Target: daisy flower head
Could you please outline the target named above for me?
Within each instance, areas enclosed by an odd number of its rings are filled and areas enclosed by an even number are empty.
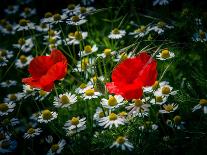
[[[18,60],[15,62],[16,67],[19,68],[23,68],[29,65],[33,58],[31,55],[29,56],[22,55],[18,58],[20,59],[16,59]]]
[[[120,95],[113,95],[115,96],[111,95],[110,95],[108,99],[104,99],[106,98],[101,99],[101,105],[105,108],[111,110],[113,110],[119,107],[124,104],[124,98]]]
[[[35,96],[35,100],[43,101],[50,93],[50,92],[45,91],[41,89],[37,91],[39,92],[38,93],[36,97]]]
[[[120,39],[125,36],[126,32],[125,30],[119,30],[118,28],[114,28],[110,33],[108,36],[108,38],[113,39]]]
[[[25,134],[24,133],[24,138],[27,139],[29,139],[37,136],[40,135],[41,131],[42,132],[41,128],[29,128]]]
[[[98,57],[106,58],[110,58],[114,55],[115,55],[116,52],[114,51],[111,50],[113,49],[105,48],[103,52],[101,54],[97,54]]]
[[[172,128],[174,128],[178,129],[178,130],[186,128],[184,126],[185,122],[182,121],[182,117],[179,115],[175,115],[177,116],[174,116],[173,120],[168,120],[167,119],[166,124]]]
[[[15,151],[15,150],[17,146],[17,142],[14,140],[10,138],[6,138],[0,141],[0,153],[3,153],[1,154],[5,153],[9,153]]]
[[[166,29],[171,29],[175,27],[170,25],[169,25],[163,21],[159,21],[158,23],[153,26],[148,30],[153,31],[159,34],[163,34],[164,33]]]
[[[141,25],[140,27],[134,30],[134,32],[130,32],[129,35],[133,35],[135,39],[136,38],[140,38],[146,36],[150,31],[149,32],[149,27],[145,26],[146,25]]]
[[[122,117],[114,113],[110,113],[108,116],[104,117],[103,117],[100,119],[98,124],[100,125],[98,126],[104,126],[102,127],[107,128],[111,129],[114,125],[116,128],[120,125],[124,125],[125,123],[125,119]]]
[[[176,95],[177,93],[177,91],[173,91],[173,87],[172,87],[168,84],[164,85],[160,85],[160,89],[159,87],[154,93],[154,96],[163,96]]]
[[[52,19],[51,23],[54,24],[62,23],[67,17],[64,13],[63,15],[57,13],[53,15],[52,18]]]
[[[178,105],[173,103],[171,104],[165,104],[161,107],[163,107],[163,110],[159,110],[160,113],[171,113],[175,111],[178,107]]]
[[[17,118],[10,118],[12,119],[8,118],[4,118],[6,119],[3,119],[1,123],[3,124],[3,125],[8,127],[9,126],[15,126],[20,123],[19,119]]]
[[[36,9],[28,8],[30,7],[25,7],[23,12],[21,13],[20,14],[21,17],[26,18],[30,17],[31,16],[36,14]]]
[[[87,21],[84,16],[83,17],[80,13],[80,15],[75,15],[70,17],[66,22],[68,25],[73,25],[78,26],[76,25],[81,25],[87,22]]]
[[[40,32],[48,32],[52,27],[53,26],[46,23],[40,23],[40,24],[36,26],[36,30]]]
[[[81,85],[77,88],[76,88],[75,92],[79,94],[84,94],[85,90],[93,88],[93,85],[91,84],[87,84],[84,83],[80,84]]]
[[[4,98],[4,102],[8,102],[6,103],[11,102],[16,102],[21,100],[24,95],[22,95],[24,94],[19,92],[17,93],[8,94],[6,98]]]
[[[17,81],[13,80],[6,80],[8,81],[4,81],[0,83],[0,86],[4,88],[8,88],[12,86],[16,86],[17,85]]]
[[[79,6],[79,10],[78,8],[75,13],[77,14],[81,14],[86,15],[84,14],[89,14],[94,11],[97,10],[93,7],[87,7],[81,6],[80,8]],[[95,1],[93,0],[89,0],[90,1]],[[85,1],[89,1],[87,0],[85,0]]]
[[[85,117],[80,119],[79,117],[72,117],[72,119],[67,121],[64,126],[65,131],[66,129],[66,134],[67,136],[72,135],[85,129],[86,129],[86,119]]]
[[[33,23],[26,19],[20,19],[19,22],[20,23],[16,25],[15,28],[17,31],[21,31],[26,30],[35,29],[35,27],[34,23]]]
[[[15,103],[11,102],[7,103],[0,103],[0,116],[4,116],[9,114],[9,113],[13,112],[14,108],[16,105]]]
[[[25,40],[25,38],[19,38],[19,39],[17,44],[13,44],[13,47],[20,49],[25,53],[27,53],[31,51],[34,46],[34,44],[32,38],[29,38]]]
[[[18,13],[16,12],[19,10],[19,6],[17,5],[9,5],[5,10],[4,8],[4,12],[9,15],[12,14]]]
[[[99,120],[105,116],[106,111],[103,111],[103,109],[99,107],[97,107],[96,110],[95,115],[94,113],[93,119],[98,122]]]
[[[140,113],[141,112],[148,112],[149,110],[150,104],[145,103],[145,99],[140,100],[142,99],[134,99],[133,98],[132,103],[128,104],[130,105],[125,107],[127,108],[125,109],[130,110],[129,114],[132,114],[136,112]]]
[[[13,24],[13,25],[9,23],[6,23],[6,25],[0,26],[0,29],[1,33],[5,35],[6,34],[10,34],[14,35],[16,31],[15,27],[16,29],[16,24]]]
[[[158,104],[161,105],[165,103],[166,103],[168,96],[156,96],[152,99],[151,99],[150,103],[154,104]]]
[[[34,95],[35,91],[35,87],[34,89],[32,86],[25,84],[23,86],[24,97],[29,97],[30,95]]]
[[[84,57],[82,56],[86,56],[94,53],[97,52],[98,48],[96,45],[90,46],[92,45],[86,45],[85,47],[84,45],[84,50],[79,52],[78,55]]]
[[[146,93],[151,93],[157,89],[158,87],[159,89],[159,83],[160,85],[159,81],[155,81],[153,85],[151,86],[143,87],[143,92]]]
[[[154,0],[153,2],[153,6],[158,5],[162,5],[160,6],[167,5],[168,5],[170,1],[173,1],[171,0]]]
[[[101,93],[97,91],[93,88],[88,88],[90,89],[85,89],[84,94],[82,96],[83,99],[87,100],[88,98],[88,100],[97,98],[102,95],[101,94]]]
[[[70,4],[66,7],[68,8],[62,9],[63,14],[65,14],[69,16],[71,16],[77,14],[78,10],[80,9],[80,5]]]
[[[133,147],[134,148],[132,143],[130,143],[126,137],[120,136],[116,139],[115,143],[114,141],[113,144],[109,147],[111,148],[116,147],[117,148],[121,148],[121,150],[127,150],[132,151]]]
[[[0,56],[0,67],[7,66],[8,60],[7,61],[6,57],[4,57]]]
[[[156,55],[157,59],[161,60],[165,60],[173,58],[175,55],[174,53],[170,51],[166,48],[167,49],[163,49],[160,53]]]
[[[193,41],[198,42],[206,42],[207,40],[207,33],[205,31],[201,30],[200,29],[198,33],[194,33],[192,39]]]
[[[40,123],[48,123],[57,118],[58,114],[56,112],[48,110],[48,109],[44,110],[43,110],[38,118],[37,122],[38,121]]]
[[[88,36],[88,32],[75,31],[73,34],[73,32],[68,34],[68,38],[66,38],[65,43],[67,45],[76,45],[80,44],[80,41],[84,40]]]
[[[14,55],[13,53],[15,52],[3,49],[0,49],[0,56],[5,57],[8,59],[12,58]]]
[[[40,21],[42,22],[40,23],[46,23],[47,24],[52,22],[53,20],[53,14],[51,12],[46,12],[44,15],[44,19],[43,17]],[[50,24],[50,26],[51,26],[51,25]]]
[[[64,148],[65,144],[66,146],[66,141],[63,139],[61,140],[56,144],[52,144],[52,145],[48,152],[47,151],[47,155],[51,155],[60,154]]]
[[[192,112],[194,112],[200,109],[203,109],[204,114],[207,114],[207,99],[200,99],[199,104],[193,107]]]
[[[66,108],[64,107],[69,108],[70,108],[70,106],[76,102],[77,102],[77,96],[73,94],[67,92],[63,94],[60,94],[57,98],[57,95],[54,99],[54,103],[53,101],[55,107],[60,108]]]

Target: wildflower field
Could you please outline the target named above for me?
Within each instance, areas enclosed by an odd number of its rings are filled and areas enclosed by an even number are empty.
[[[10,1],[2,0],[0,4],[0,154],[36,155],[73,154],[136,154],[143,155],[178,154],[195,155],[206,154],[207,150],[207,11],[207,1],[185,0],[181,1],[175,0],[61,0],[18,0]]]

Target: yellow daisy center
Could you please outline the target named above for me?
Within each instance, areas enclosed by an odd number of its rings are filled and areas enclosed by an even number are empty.
[[[69,4],[68,7],[69,10],[74,10],[75,9],[75,5],[73,4]]]
[[[99,118],[100,118],[104,117],[104,112],[99,112]]]
[[[163,28],[166,24],[165,22],[161,21],[157,23],[157,25],[159,28]]]
[[[118,28],[114,28],[112,31],[113,34],[120,34],[120,32]]]
[[[173,105],[169,104],[167,105],[165,105],[163,106],[165,110],[169,112],[173,111],[174,108]]]
[[[92,52],[92,49],[90,45],[86,45],[84,48],[84,50],[87,54],[88,53]]]
[[[162,96],[157,96],[155,97],[156,101],[157,102],[162,102],[163,100]]]
[[[54,21],[56,21],[61,20],[61,15],[59,14],[55,14],[53,17]]]
[[[124,52],[121,54],[121,60],[124,60],[128,58],[127,54]]]
[[[75,117],[72,117],[71,122],[72,125],[78,125],[79,123],[79,118]]]
[[[19,25],[22,26],[27,26],[27,25],[29,21],[25,19],[20,19],[19,21]]]
[[[162,94],[169,94],[171,91],[169,87],[168,86],[164,86],[162,89]]]
[[[122,144],[125,143],[126,139],[124,138],[126,137],[120,136],[116,139],[116,141],[118,144]]]
[[[57,144],[53,144],[51,147],[52,152],[56,152],[59,148],[59,145]]]
[[[86,88],[87,85],[84,83],[82,83],[79,87],[82,89]]]
[[[12,94],[9,96],[10,100],[15,101],[17,98],[18,97],[14,94]]]
[[[123,117],[127,116],[127,112],[123,111],[118,114],[122,117]]]
[[[47,18],[52,17],[52,13],[50,12],[46,12],[48,13],[45,13],[44,17]]]
[[[87,11],[85,7],[81,7],[80,10],[81,13],[86,13],[86,11]]]
[[[136,107],[141,107],[143,104],[142,100],[138,99],[134,99],[133,101]]]
[[[4,50],[0,50],[0,56],[3,56],[1,57],[6,56],[6,51]]]
[[[181,120],[181,116],[177,115],[173,118],[175,124],[180,124]]]
[[[93,96],[95,91],[93,90],[95,89],[89,89],[85,91],[85,95],[89,96]]]
[[[109,116],[109,119],[110,121],[117,120],[118,117],[117,116],[115,113],[111,113]]]
[[[76,40],[80,40],[83,39],[82,33],[78,31],[76,31],[74,35],[74,36]]]
[[[141,27],[135,30],[135,32],[139,33],[142,32],[142,33],[145,32],[146,27],[143,25]]]
[[[39,93],[40,96],[44,96],[48,93],[46,91],[42,90],[40,90]]]
[[[12,25],[8,24],[7,24],[5,28],[6,28],[6,30],[11,32],[12,30]]]
[[[50,37],[54,37],[55,35],[55,31],[54,30],[50,30],[49,29],[48,34]]]
[[[204,31],[200,31],[199,34],[200,38],[203,39],[207,36],[206,35]]]
[[[51,44],[55,44],[56,43],[56,39],[54,38],[48,38],[48,42]]]
[[[27,15],[28,14],[31,12],[31,9],[27,7],[25,9],[24,7],[24,11]]]
[[[205,106],[207,105],[207,100],[205,99],[200,99],[199,104]]]
[[[79,16],[72,16],[71,18],[73,22],[78,22],[80,20]]]
[[[81,62],[81,68],[82,70],[86,70],[87,67],[89,63],[89,59],[88,58],[84,58]]]
[[[42,112],[42,116],[44,120],[48,120],[52,118],[52,114],[51,111],[47,110],[45,110]]]
[[[110,96],[108,100],[108,104],[109,106],[113,106],[117,105],[117,101],[115,97],[114,96]]]
[[[20,38],[18,41],[18,44],[22,45],[21,46],[25,44],[25,42],[26,42],[24,38]]]
[[[109,48],[105,49],[104,48],[104,53],[106,56],[110,56],[111,54],[111,49],[107,49]]]
[[[60,97],[60,101],[62,104],[66,104],[70,103],[70,102],[69,98],[65,95],[62,95],[61,99]]]
[[[31,128],[27,130],[28,135],[29,134],[31,134],[35,133],[35,129],[33,128]]]
[[[27,57],[25,55],[21,55],[19,59],[20,59],[21,63],[26,63],[27,61]]]
[[[9,109],[8,105],[4,103],[0,103],[0,111],[5,112]]]
[[[170,57],[170,53],[168,49],[164,49],[163,51],[162,49],[161,56],[163,58],[169,58]]]

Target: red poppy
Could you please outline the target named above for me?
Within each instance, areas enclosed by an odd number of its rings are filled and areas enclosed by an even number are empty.
[[[106,83],[106,86],[109,92],[110,93],[122,95],[125,99],[129,100],[134,99],[139,99],[142,95],[142,87],[146,86],[150,86],[153,85],[157,77],[157,69],[156,71],[157,62],[149,55],[145,52],[142,53],[140,53],[137,57],[131,58],[126,59],[119,64],[115,67],[112,73],[112,82],[108,83]]]
[[[50,91],[53,87],[54,85],[54,81],[62,79],[66,75],[67,71],[67,60],[65,56],[58,50],[53,50],[49,56],[39,56],[33,59],[30,64],[28,70],[31,75],[31,77],[27,78],[23,78],[22,81],[24,83],[34,87],[40,88],[46,91]]]

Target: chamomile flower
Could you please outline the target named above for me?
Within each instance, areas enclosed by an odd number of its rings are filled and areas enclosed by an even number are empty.
[[[166,96],[154,96],[156,97],[152,99],[151,98],[150,103],[154,104],[158,104],[161,105],[165,103],[166,103],[168,97]]]
[[[8,80],[3,82],[2,83],[1,81],[0,86],[4,88],[8,88],[12,86],[16,86],[17,82],[18,81],[12,80]]]
[[[21,100],[24,95],[22,95],[24,94],[19,92],[17,93],[8,94],[6,98],[4,98],[4,102],[16,102]]]
[[[17,62],[16,60],[15,64],[17,68],[21,68],[25,67],[29,65],[33,58],[30,54],[30,56],[21,55],[19,58],[18,60],[17,58]]]
[[[81,25],[87,22],[87,21],[84,16],[83,17],[80,13],[80,15],[75,15],[70,17],[66,22],[68,25],[73,25],[78,26],[76,25]]]
[[[9,15],[12,14],[18,13],[16,12],[19,10],[19,6],[17,5],[9,5],[5,10],[4,8],[4,12]]]
[[[84,7],[83,6],[79,7],[76,11],[75,14],[89,14],[94,11],[97,10],[93,7]]]
[[[154,96],[163,96],[176,95],[177,93],[177,91],[173,91],[173,87],[169,86],[171,85],[165,84],[167,85],[160,86],[160,88],[159,88],[154,92]]]
[[[124,104],[124,98],[120,95],[113,95],[115,96],[110,95],[108,99],[104,99],[106,98],[101,99],[101,105],[105,108],[110,110],[110,111],[115,109],[119,107]]]
[[[44,110],[42,111],[40,116],[39,116],[37,121],[40,123],[48,123],[57,118],[58,114],[56,112],[48,110],[47,108],[46,110]]]
[[[80,5],[70,4],[66,7],[68,8],[62,9],[63,14],[69,15],[70,16],[76,14],[78,13],[76,12],[80,9]]]
[[[175,55],[175,54],[167,49],[163,49],[160,53],[156,55],[157,59],[161,60],[165,60],[173,58]]]
[[[53,14],[51,12],[47,12],[44,14],[44,18],[43,18],[39,21],[42,23],[46,23],[47,24],[52,22],[53,18]],[[51,26],[51,25],[50,24],[50,26]]]
[[[86,119],[85,117],[80,119],[79,117],[72,117],[71,120],[69,120],[65,123],[64,128],[66,132],[67,137],[68,136],[73,135],[73,134],[81,131],[85,129],[86,129]]]
[[[192,112],[195,112],[196,110],[203,109],[204,114],[207,114],[207,99],[200,99],[199,104],[193,107]]]
[[[118,53],[113,61],[115,62],[119,62],[125,60],[126,59],[134,56],[134,52],[131,52],[127,53],[123,51],[122,51],[118,52]]]
[[[65,108],[70,108],[70,106],[76,102],[77,102],[77,96],[73,94],[69,93],[63,93],[65,94],[61,94],[57,97],[58,96],[54,97],[54,102],[53,102],[55,107],[59,108],[63,108],[67,107]]]
[[[35,29],[35,27],[34,23],[30,22],[30,21],[25,19],[21,19],[20,21],[19,19],[19,24],[16,25],[15,28],[17,31],[21,31],[26,30]]]
[[[145,103],[145,99],[140,100],[142,99],[133,99],[132,102],[134,103],[130,103],[129,106],[126,106],[126,109],[131,111],[128,113],[131,114],[136,112],[140,113],[138,112],[145,112],[149,111],[150,104]]]
[[[51,23],[54,24],[62,23],[65,19],[66,21],[67,16],[65,14],[61,15],[57,13],[58,14],[55,14],[53,15]]]
[[[0,103],[0,116],[8,115],[9,113],[13,112],[14,108],[16,105],[15,103],[10,102],[8,103]]]
[[[149,32],[149,27],[145,26],[146,25],[141,25],[141,26],[134,30],[134,32],[130,32],[129,35],[133,35],[135,39],[136,38],[140,38],[146,36],[150,31]]]
[[[34,88],[29,85],[24,84],[23,87],[24,97],[28,97],[32,95],[34,95],[35,91],[34,92],[35,88]]]
[[[178,107],[178,105],[173,103],[171,104],[165,104],[161,107],[163,107],[163,110],[159,110],[160,113],[170,113],[175,111]]]
[[[152,132],[158,129],[158,125],[155,124],[151,121],[147,121],[143,123],[145,124],[139,127],[140,130],[149,130],[147,131]]]
[[[174,116],[173,120],[168,120],[167,119],[166,124],[172,128],[175,128],[179,130],[182,129],[184,129],[184,126],[185,122],[183,122],[181,116],[179,115],[175,115],[177,116]]]
[[[40,135],[41,131],[42,132],[41,128],[29,128],[25,134],[24,133],[24,138],[27,139],[29,139],[37,136]]]
[[[125,30],[119,30],[118,28],[114,28],[110,33],[108,36],[108,38],[113,39],[120,39],[125,36],[126,32]]]
[[[112,49],[107,48],[105,49],[104,50],[101,54],[97,54],[97,57],[108,58],[110,58],[115,55],[116,52],[111,50]]]
[[[47,155],[51,155],[60,154],[62,150],[63,150],[65,145],[66,145],[66,141],[64,139],[60,140],[57,144],[52,144],[52,145],[48,152],[47,151]]]
[[[10,126],[15,126],[20,123],[19,119],[15,118],[10,118],[12,119],[8,118],[4,118],[6,119],[3,119],[1,123],[5,126],[7,127]]]
[[[114,141],[113,144],[109,147],[111,148],[116,147],[117,148],[121,148],[121,150],[127,150],[132,151],[133,147],[134,148],[132,144],[133,143],[130,143],[126,137],[120,136],[116,139],[115,143]]]
[[[12,152],[16,149],[17,145],[17,142],[14,140],[10,138],[8,139],[4,139],[0,141],[0,153],[8,153]]]
[[[23,12],[21,13],[20,14],[21,17],[26,18],[31,17],[31,16],[36,14],[36,9],[28,8],[30,7],[25,7]]]
[[[36,26],[36,30],[40,32],[48,32],[52,27],[53,26],[45,23],[40,23],[40,24]]]
[[[98,48],[96,45],[93,45],[91,48],[91,45],[86,45],[85,47],[84,45],[84,50],[79,52],[78,55],[82,57],[92,54],[96,52],[97,52]]]
[[[126,120],[122,117],[114,113],[110,113],[109,115],[100,119],[98,124],[100,125],[98,126],[104,126],[102,127],[107,128],[111,129],[114,125],[116,128],[120,125],[124,125],[125,121]]]
[[[33,44],[32,38],[29,38],[25,40],[24,38],[19,38],[18,43],[19,44],[13,44],[13,47],[20,49],[25,53],[26,53],[30,52],[33,47],[34,47],[34,42]]]
[[[172,0],[154,0],[153,2],[153,6],[158,5],[168,5],[170,3],[168,2]]]
[[[84,83],[80,84],[81,85],[77,88],[76,88],[75,92],[78,94],[84,94],[85,90],[93,88],[93,85],[91,84],[87,84]]]
[[[158,84],[160,84],[159,81],[155,81],[155,83],[151,86],[143,87],[143,92],[147,93],[151,93],[157,89],[160,85]],[[167,82],[167,84],[168,84],[168,83]]]
[[[5,35],[6,34],[10,34],[14,35],[16,31],[15,29],[16,25],[16,24],[13,25],[9,23],[7,23],[7,24],[1,27],[0,25],[0,29],[1,33]]]
[[[7,61],[6,57],[4,57],[0,56],[0,67],[7,66],[8,60]]]
[[[88,35],[88,32],[85,32],[77,31],[75,32],[69,33],[68,38],[66,38],[65,43],[67,45],[76,45],[80,44],[80,41],[85,39]]]
[[[50,92],[45,91],[41,89],[39,91],[38,89],[38,94],[35,98],[35,100],[43,101],[50,93]]]
[[[86,100],[89,99],[89,100],[92,99],[97,98],[102,95],[101,94],[101,93],[95,90],[94,88],[89,88],[91,89],[85,89],[85,91],[83,95],[82,94],[82,98]]]
[[[175,27],[173,26],[171,26],[166,23],[163,21],[159,21],[159,22],[150,28],[149,31],[153,31],[159,34],[165,33],[163,32],[167,29],[171,29]]]
[[[99,120],[105,116],[106,113],[107,115],[107,111],[103,111],[103,109],[99,107],[97,107],[96,110],[95,115],[94,113],[93,119],[98,122]]]
[[[207,33],[202,30],[198,30],[200,31],[198,33],[194,33],[192,39],[193,41],[198,42],[206,42],[207,40]]]
[[[3,49],[0,49],[0,56],[5,57],[8,59],[12,58],[14,55],[13,53],[15,52]]]

